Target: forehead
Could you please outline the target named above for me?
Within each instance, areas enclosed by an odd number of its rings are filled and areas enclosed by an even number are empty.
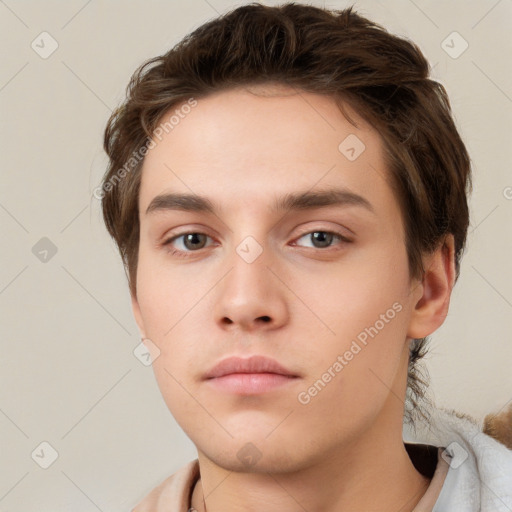
[[[173,121],[153,139],[156,146],[146,154],[143,166],[141,191],[139,199],[140,211],[144,212],[153,198],[164,192],[192,193],[216,198],[223,206],[238,200],[240,207],[267,201],[271,203],[278,196],[295,191],[334,186],[366,196],[377,203],[393,200],[384,164],[382,142],[378,133],[345,104],[344,107],[351,119],[356,120],[357,128],[346,119],[332,97],[315,94],[277,84],[267,84],[221,91],[196,101],[195,106],[181,110],[179,105],[172,108],[162,118],[160,127],[173,116]]]

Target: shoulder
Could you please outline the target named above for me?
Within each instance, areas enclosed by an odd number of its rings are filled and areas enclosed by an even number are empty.
[[[489,415],[482,421],[478,421],[466,414],[443,408],[435,408],[430,411],[428,421],[418,422],[412,432],[408,432],[408,438],[412,437],[412,441],[439,447],[439,455],[448,465],[445,481],[433,511],[454,510],[461,512],[500,512],[512,509],[512,450],[507,447],[507,436],[512,431],[510,407],[494,415]]]
[[[198,460],[195,459],[184,466],[163,481],[156,487],[141,501],[132,509],[132,512],[171,512],[178,511],[182,512],[188,510],[192,488],[199,477],[199,467]]]

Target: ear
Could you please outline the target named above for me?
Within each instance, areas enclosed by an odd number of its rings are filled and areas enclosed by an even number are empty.
[[[133,314],[136,322],[138,326],[141,338],[145,339],[146,335],[145,331],[144,324],[141,313],[139,304],[136,296],[132,294],[131,297],[131,302]]]
[[[412,292],[416,297],[416,302],[412,313],[407,336],[411,338],[422,338],[430,334],[442,325],[448,312],[451,293],[455,280],[455,263],[454,240],[453,234],[448,234],[433,253],[427,255],[423,261],[425,272],[421,282],[413,282],[414,288]]]

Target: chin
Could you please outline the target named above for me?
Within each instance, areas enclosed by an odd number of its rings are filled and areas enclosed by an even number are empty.
[[[206,457],[218,466],[228,471],[243,473],[265,474],[272,473],[270,474],[288,473],[299,470],[307,465],[306,461],[300,461],[295,446],[277,448],[269,443],[265,446],[258,445],[249,441],[240,443],[235,441],[232,444],[232,450],[224,450],[221,452],[215,452],[213,447],[207,447],[210,449],[201,450]]]

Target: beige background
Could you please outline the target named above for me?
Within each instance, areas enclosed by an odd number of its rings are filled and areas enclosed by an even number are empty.
[[[132,354],[139,342],[121,262],[101,222],[98,200],[91,196],[106,167],[101,145],[103,128],[112,108],[120,102],[131,73],[144,60],[167,50],[200,23],[239,4],[228,0],[148,1],[20,1],[0,1],[0,31],[3,36],[0,88],[2,159],[0,206],[2,264],[0,270],[1,343],[0,430],[1,447],[0,512],[125,511],[165,477],[195,456],[194,448],[172,418],[160,396],[151,371]],[[416,40],[434,67],[434,76],[448,88],[457,123],[473,158],[475,191],[471,201],[472,222],[461,277],[455,289],[448,321],[434,336],[428,365],[437,402],[482,418],[486,412],[502,409],[512,398],[512,268],[512,191],[511,156],[512,87],[510,66],[512,1],[394,1],[356,1],[356,9],[395,32]],[[441,43],[456,30],[470,46],[455,60],[444,51]],[[37,37],[45,30],[58,42],[58,49],[45,60],[30,47],[33,40],[40,51],[51,49],[49,36]],[[41,442],[48,442],[59,456],[47,470],[39,465],[51,462],[51,448]],[[331,1],[326,6],[341,8],[349,3]],[[46,236],[58,251],[45,253],[49,246]],[[456,51],[463,42],[458,38],[453,44]]]

